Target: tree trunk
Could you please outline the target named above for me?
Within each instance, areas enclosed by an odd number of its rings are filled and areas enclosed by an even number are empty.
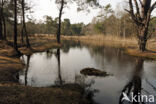
[[[6,31],[7,31],[6,28],[6,22],[4,16],[3,17],[3,28],[4,32],[3,30],[4,38],[4,40],[7,40]]]
[[[19,55],[19,52],[17,44],[17,0],[14,0],[14,48],[18,53]]]
[[[148,26],[143,26],[145,25],[139,27],[139,31],[138,40],[139,50],[142,52],[146,51],[146,45],[148,38],[147,39],[148,33]]]
[[[23,26],[22,30],[24,33],[24,34],[26,37],[27,48],[28,48],[32,47],[30,45],[28,36],[26,28],[25,19],[25,0],[22,0],[22,12],[23,22]]]
[[[139,40],[138,44],[139,46],[139,50],[143,52],[146,50],[146,45],[147,41],[144,37],[140,37]]]
[[[2,20],[2,7],[0,6],[0,36],[0,40],[3,40],[3,33]],[[2,2],[0,2],[0,5],[3,5],[2,4]]]
[[[21,16],[21,22],[22,26],[21,31],[21,43],[23,46],[24,42],[24,37],[23,24],[23,16]]]
[[[59,19],[58,28],[57,37],[57,41],[60,45],[61,42],[60,41],[61,29],[61,18],[62,14],[60,10]]]
[[[6,24],[4,14],[3,8],[4,6],[4,1],[2,0],[2,17],[3,29],[3,36],[4,40],[7,40],[6,35]]]
[[[64,0],[62,0],[61,3],[61,7],[59,13],[59,21],[57,33],[57,41],[60,45],[61,42],[60,40],[61,30],[61,21],[62,13],[64,6]]]
[[[132,18],[132,19],[138,27],[139,34],[137,34],[138,38],[139,50],[143,52],[144,51],[146,50],[146,46],[147,40],[151,34],[148,33],[150,20],[151,20],[151,14],[153,10],[154,10],[156,5],[156,0],[151,6],[151,0],[140,0],[138,4],[138,1],[137,0],[133,0],[133,3],[132,0],[129,0],[130,11],[129,9],[129,11],[127,10],[130,14]],[[135,7],[135,11],[134,9]],[[139,6],[140,5],[142,6]]]

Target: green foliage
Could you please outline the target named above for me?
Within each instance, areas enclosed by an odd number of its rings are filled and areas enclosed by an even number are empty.
[[[103,22],[97,22],[94,26],[95,32],[105,34],[105,27]]]
[[[26,23],[27,25],[27,29],[29,34],[55,34],[57,33],[58,23],[58,18],[53,19],[52,17],[48,16],[46,16],[44,22],[37,23],[34,21],[30,21]],[[71,24],[69,19],[64,19],[64,21],[62,21],[61,34],[64,35],[84,35],[83,30],[84,24],[82,23],[75,24]]]
[[[156,37],[155,33],[156,35],[156,17],[153,17],[150,22],[149,29],[149,34],[152,36]]]
[[[57,19],[52,20],[54,19],[49,16],[46,16],[45,25],[45,29],[47,30],[45,30],[47,34],[55,34],[57,30]]]
[[[84,35],[83,30],[83,28],[84,24],[82,23],[78,23],[80,24],[72,24],[71,28],[73,36],[74,35]]]
[[[69,19],[64,19],[64,22],[62,24],[62,34],[65,35],[72,35],[71,28],[71,24]]]
[[[109,17],[110,15],[114,13],[114,12],[110,4],[107,5],[101,8],[101,10],[98,16],[98,17],[102,19],[102,18],[105,19]]]
[[[88,35],[95,34],[113,35],[121,36],[124,37],[128,37],[133,35],[134,36],[137,32],[137,28],[135,24],[133,22],[130,17],[130,15],[125,12],[125,13],[120,14],[120,16],[117,16],[113,10],[112,9],[110,4],[106,5],[105,7],[101,8],[101,11],[100,11],[98,16],[97,17],[93,19],[92,23],[88,25],[87,26],[85,31],[92,31],[87,33]],[[152,23],[154,23],[153,21]],[[153,25],[152,27],[154,27]]]
[[[137,33],[137,29],[135,24],[133,22],[128,14],[126,14],[126,13],[119,18],[112,13],[109,17],[105,18],[101,18],[97,17],[92,23],[92,24],[87,25],[87,29],[90,29],[88,30],[84,30],[87,31],[93,31],[86,34],[89,34],[87,35],[96,34],[112,35],[115,35],[125,37],[131,36],[136,34]]]
[[[73,0],[75,3],[76,1],[76,3],[78,6],[77,11],[88,11],[89,13],[90,9],[89,7],[95,8],[100,7],[102,6],[99,4],[99,0]]]

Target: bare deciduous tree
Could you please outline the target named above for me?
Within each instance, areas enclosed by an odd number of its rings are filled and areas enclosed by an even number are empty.
[[[129,0],[129,4],[130,10],[125,10],[129,12],[133,21],[134,21],[138,28],[138,35],[137,33],[138,40],[139,50],[143,52],[144,51],[146,50],[146,45],[147,41],[151,35],[148,31],[149,31],[149,24],[151,19],[151,15],[152,11],[156,8],[156,0],[152,5],[152,0]]]

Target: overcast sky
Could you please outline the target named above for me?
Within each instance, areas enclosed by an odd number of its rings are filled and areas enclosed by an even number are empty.
[[[31,0],[31,2],[33,6],[33,11],[36,11],[32,14],[33,16],[37,21],[42,20],[43,20],[43,19],[45,15],[52,16],[53,18],[58,17],[58,11],[56,3],[55,5],[55,0]],[[82,12],[77,12],[77,6],[75,4],[71,4],[69,7],[64,10],[63,19],[65,18],[69,18],[71,21],[71,23],[75,23],[84,22],[86,24],[92,21],[93,17],[97,16],[99,11],[100,10],[91,10],[91,12],[90,13]],[[109,2],[112,6],[114,10],[117,9],[117,5],[122,5],[122,3],[126,0],[100,0],[100,4],[105,5],[109,4]]]

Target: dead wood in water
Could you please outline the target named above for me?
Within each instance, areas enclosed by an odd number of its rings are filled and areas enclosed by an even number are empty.
[[[108,72],[97,70],[99,69],[91,68],[86,68],[80,71],[80,73],[84,75],[93,76],[97,76],[104,77],[111,76],[111,74],[106,73]]]

